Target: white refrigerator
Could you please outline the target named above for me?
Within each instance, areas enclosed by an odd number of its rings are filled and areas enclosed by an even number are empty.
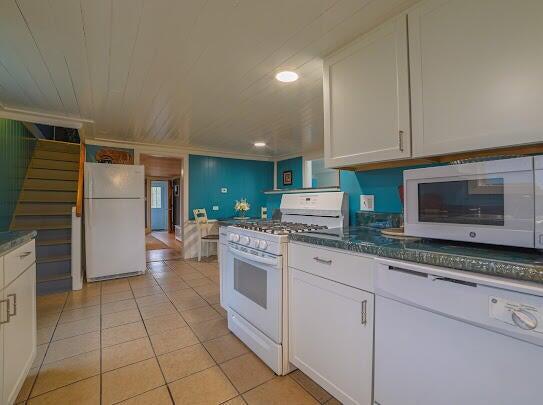
[[[144,167],[137,165],[129,165],[94,163],[85,163],[84,174],[84,193],[86,269],[87,281],[94,281],[132,275],[143,274],[146,269],[145,242]]]

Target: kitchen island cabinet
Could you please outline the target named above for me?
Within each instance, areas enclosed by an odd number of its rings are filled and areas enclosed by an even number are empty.
[[[34,360],[36,354],[37,334],[36,311],[36,279],[35,246],[34,240],[30,240],[22,245],[4,253],[0,258],[0,369],[2,378],[0,380],[0,403],[10,405],[14,403]]]

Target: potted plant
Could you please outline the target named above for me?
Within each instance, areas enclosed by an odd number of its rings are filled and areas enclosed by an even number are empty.
[[[250,209],[250,205],[245,198],[241,198],[243,199],[237,200],[235,202],[234,208],[237,213],[238,213],[238,217],[236,218],[244,219],[246,218],[246,214]]]

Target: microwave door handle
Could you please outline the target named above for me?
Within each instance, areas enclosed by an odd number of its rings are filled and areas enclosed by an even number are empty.
[[[277,266],[277,259],[275,258],[269,258],[252,255],[244,252],[239,251],[231,247],[229,247],[229,251],[235,256],[257,263],[259,263],[273,266]]]

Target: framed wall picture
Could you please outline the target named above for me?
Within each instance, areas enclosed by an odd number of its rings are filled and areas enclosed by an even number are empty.
[[[98,145],[92,145],[88,144],[90,145],[86,145],[86,161],[96,163],[123,164],[134,165],[134,149],[121,148],[104,146]]]
[[[282,175],[283,177],[283,186],[288,186],[293,184],[293,174],[292,170],[286,170],[288,171],[283,171]]]

